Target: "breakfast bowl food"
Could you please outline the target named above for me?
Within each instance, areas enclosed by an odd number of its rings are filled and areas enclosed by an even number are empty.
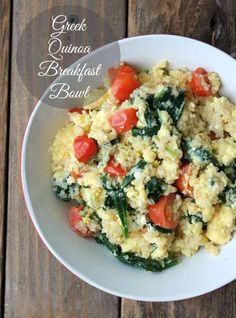
[[[236,62],[224,53],[206,44],[177,36],[154,35],[134,38],[119,41],[120,60],[111,59],[111,44],[94,52],[90,58],[96,61],[104,60],[109,71],[108,91],[103,97],[81,109],[75,108],[76,104],[69,105],[67,110],[46,105],[47,92],[32,114],[23,143],[22,164],[23,187],[26,200],[33,221],[44,242],[56,257],[75,274],[93,285],[111,293],[132,299],[162,301],[182,299],[202,294],[225,284],[236,278],[235,267],[236,253],[234,232],[235,228],[235,209],[234,162],[236,157],[235,146],[235,112],[233,103],[236,99],[232,75]],[[87,239],[78,236],[94,237],[112,251],[116,258],[93,239]],[[36,166],[33,153],[40,152],[40,162]],[[63,201],[59,200],[52,191],[52,178],[54,191]],[[136,266],[132,267],[123,264],[117,260]],[[147,58],[143,59],[144,47]],[[69,101],[57,101],[61,104]]]

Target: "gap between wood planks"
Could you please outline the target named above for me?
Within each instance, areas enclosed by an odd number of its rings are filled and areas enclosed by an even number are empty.
[[[2,199],[1,205],[2,209],[1,213],[2,220],[0,232],[2,231],[1,240],[1,273],[0,284],[1,288],[0,292],[1,296],[0,303],[0,308],[1,316],[4,316],[5,288],[5,276],[6,254],[6,248],[7,242],[6,238],[7,230],[8,187],[8,179],[9,157],[9,143],[10,121],[10,110],[11,88],[11,60],[12,38],[12,21],[13,5],[11,1],[3,0],[0,5],[1,7],[1,45],[3,50],[1,53],[1,64],[0,62],[2,68],[0,76],[1,76],[0,88],[6,88],[1,90],[1,95],[3,96],[1,105],[1,120],[2,118],[1,126],[2,144],[0,145],[1,149],[1,154],[3,162],[2,168],[4,169],[1,173],[2,179]]]

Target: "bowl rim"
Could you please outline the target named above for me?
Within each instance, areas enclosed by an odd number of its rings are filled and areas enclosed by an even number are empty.
[[[135,296],[114,290],[100,285],[93,280],[78,271],[66,261],[63,257],[59,255],[48,241],[43,232],[36,219],[33,207],[30,198],[27,185],[27,181],[25,172],[26,156],[26,148],[29,135],[33,120],[39,108],[42,104],[42,100],[47,93],[47,89],[34,107],[27,124],[23,135],[22,142],[20,162],[21,181],[25,202],[31,220],[39,236],[46,247],[60,263],[76,276],[92,286],[97,288],[112,295],[123,298],[140,301],[163,302],[183,300],[203,295],[213,291],[235,280],[236,276],[227,279],[223,282],[216,284],[211,288],[204,288],[198,292],[188,293],[184,293],[177,295],[176,294],[165,296],[160,295],[156,297]],[[188,37],[170,34],[151,34],[147,35],[143,35],[126,38],[103,45],[90,53],[95,55],[98,51],[105,50],[117,42],[120,43],[131,42],[148,37],[157,39],[164,38],[168,38],[179,39],[191,42],[197,42],[201,45],[204,45],[215,50],[231,59],[235,62],[235,59],[231,56],[223,51],[213,46],[202,41],[191,38]],[[87,55],[86,55],[71,65],[78,63],[78,61],[82,61]],[[55,79],[56,82],[60,76]]]

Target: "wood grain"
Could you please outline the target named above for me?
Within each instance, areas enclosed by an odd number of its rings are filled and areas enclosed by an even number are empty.
[[[178,0],[174,1],[161,1],[129,0],[128,32],[128,36],[133,36],[141,34],[166,33],[182,35],[201,40],[216,46],[234,56],[236,51],[236,3],[234,0],[220,1],[215,1],[211,0],[203,1]],[[152,317],[165,318],[182,317],[187,318],[191,317],[202,318],[216,318],[224,317],[231,318],[236,317],[236,280],[234,282],[218,290],[203,296],[183,301],[163,303],[152,303],[138,302],[125,299],[122,299],[121,312],[121,317],[126,318],[133,317],[137,318]]]
[[[7,231],[6,278],[5,299],[5,317],[17,317],[21,318],[30,317],[50,318],[77,317],[81,318],[94,317],[109,317],[114,318],[119,316],[119,298],[112,296],[90,286],[74,276],[57,261],[46,249],[39,238],[29,218],[23,198],[20,179],[20,164],[21,144],[25,127],[36,101],[25,87],[19,76],[16,60],[17,45],[21,34],[29,21],[42,11],[57,5],[70,4],[77,5],[81,3],[91,7],[101,15],[106,16],[109,22],[115,29],[119,37],[123,37],[125,33],[125,1],[109,1],[104,0],[84,1],[24,0],[15,0],[13,16],[14,26],[13,31],[12,54],[11,93],[10,143],[9,162],[8,218]],[[4,121],[0,116],[1,138],[5,136],[3,127]],[[2,193],[0,193],[0,202],[2,202]],[[7,63],[7,58],[2,62]],[[32,41],[38,40],[32,37]],[[4,54],[8,53],[6,48]],[[26,62],[24,67],[28,67]],[[35,45],[35,42],[29,44]]]
[[[0,186],[0,253],[0,317],[2,310],[4,297],[4,271],[5,259],[4,261],[5,253],[5,225],[6,217],[5,213],[6,209],[7,179],[7,158],[6,154],[7,146],[7,124],[9,100],[9,87],[8,83],[9,75],[10,47],[10,35],[11,23],[10,12],[11,6],[10,2],[6,0],[2,0],[0,3],[0,45],[1,49],[0,60]]]
[[[131,0],[129,1],[128,32],[128,36],[132,36],[144,34],[166,33],[186,36],[206,42],[214,45],[229,53],[236,53],[236,2],[233,0],[198,0],[194,1],[188,0],[178,0],[174,1],[170,0],[162,1],[163,0],[149,1],[140,0],[142,1]]]
[[[188,300],[173,302],[151,302],[147,303],[139,301],[140,302],[122,299],[121,312],[121,318],[132,318],[130,317],[141,318],[147,317],[150,318],[154,317],[163,318],[189,318],[193,317],[198,318],[219,318],[223,317],[228,318],[232,318],[236,317],[236,282],[234,282],[213,292],[207,294],[203,296],[194,298]]]
[[[81,1],[33,0],[14,0],[14,16],[12,67],[10,137],[7,241],[5,296],[5,317],[60,317],[98,318],[109,317],[128,317],[132,318],[151,317],[178,317],[215,318],[222,317],[231,318],[236,317],[236,281],[216,291],[203,296],[184,301],[164,303],[148,303],[122,300],[121,313],[119,313],[119,299],[102,292],[90,286],[78,279],[57,262],[43,245],[28,217],[22,193],[19,168],[20,162],[21,143],[25,126],[36,100],[27,90],[19,77],[16,62],[16,51],[19,38],[27,23],[43,10],[61,4],[82,4],[92,8],[101,15],[105,16],[116,31],[118,37],[124,37],[126,30],[126,15],[125,0],[97,0]],[[213,44],[236,57],[236,2],[232,0],[205,0],[200,1],[180,0],[147,0],[129,0],[128,21],[128,36],[155,33],[169,33],[189,36]],[[5,185],[6,169],[7,124],[7,111],[9,95],[8,86],[9,56],[10,0],[0,0],[0,19],[1,23],[0,40],[4,53],[0,55],[0,87],[1,91],[0,134],[0,182]],[[0,189],[0,238],[4,237],[3,228],[4,222],[5,186]],[[0,240],[0,273],[2,269],[4,250],[4,240]],[[0,291],[2,284],[1,275],[0,280]]]

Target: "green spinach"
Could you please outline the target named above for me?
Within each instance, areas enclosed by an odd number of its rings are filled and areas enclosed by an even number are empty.
[[[133,127],[132,130],[132,134],[134,137],[139,136],[144,137],[146,136],[151,137],[157,134],[157,133],[160,128],[161,124],[159,116],[157,109],[155,109],[153,103],[154,97],[153,93],[146,96],[145,102],[146,108],[144,114],[145,121],[146,123],[146,127],[138,128],[140,127]]]
[[[71,183],[70,178],[69,176],[68,176],[59,181],[59,180],[54,179],[53,181],[53,185],[52,186],[53,190],[59,198],[66,202],[70,201],[72,196],[78,192],[79,186],[77,183]]]
[[[207,224],[207,223],[203,221],[202,216],[200,213],[195,215],[191,214],[189,214],[188,210],[187,212],[187,216],[186,216],[190,224],[198,223],[202,223],[202,229],[205,230],[206,230]]]
[[[131,184],[131,183],[135,178],[135,172],[137,172],[139,170],[145,169],[144,168],[146,164],[146,160],[145,162],[142,158],[129,172],[125,178],[124,178],[122,186],[124,188]]]
[[[171,234],[174,232],[172,231],[174,230],[170,229],[163,228],[150,222],[148,222],[147,225],[149,228],[164,234]]]
[[[131,183],[135,178],[135,172],[145,167],[146,163],[144,160],[140,160],[130,171],[124,179],[122,185],[115,183],[116,184],[109,182],[109,181],[106,175],[102,176],[102,182],[103,186],[106,191],[106,195],[104,203],[105,208],[114,208],[117,210],[122,226],[122,230],[124,237],[128,238],[128,223],[127,212],[129,208],[128,204],[127,203],[124,188],[131,184]]]
[[[157,178],[157,177],[154,176],[146,183],[145,188],[146,192],[149,199],[153,199],[155,203],[156,202],[157,202],[163,194],[165,192],[166,186],[162,181]]]
[[[160,127],[156,125],[157,126],[149,127],[141,127],[143,128],[133,127],[132,130],[132,135],[135,137],[139,136],[142,137],[146,137],[144,136],[151,137],[157,134]]]
[[[112,140],[111,139],[110,143],[112,146],[117,144],[120,143],[120,138],[116,138]]]
[[[224,171],[228,178],[230,178],[231,181],[234,182],[236,181],[236,160],[234,160],[229,166],[225,166],[223,167],[223,171]]]
[[[125,193],[123,188],[121,188],[119,184],[114,185],[108,182],[106,175],[102,177],[103,186],[106,190],[106,196],[105,201],[104,203],[105,207],[111,208],[115,208],[117,210],[122,226],[122,232],[125,238],[129,237],[128,236],[128,226],[127,209],[127,205]]]
[[[192,144],[191,140],[188,138],[183,138],[181,141],[181,147],[183,151],[184,155],[184,159],[191,161],[192,161],[195,159],[203,166],[212,163],[214,166],[219,167],[220,167],[220,165],[218,161],[208,150],[201,146],[197,147],[193,147]]]
[[[146,122],[146,126],[141,128],[137,127],[132,127],[132,135],[136,137],[137,135],[142,137],[146,136],[151,137],[157,134],[160,128],[161,124],[161,120],[159,115],[159,111],[164,110],[168,112],[173,121],[174,125],[176,125],[180,118],[182,114],[185,104],[185,94],[183,90],[174,87],[168,86],[163,89],[159,94],[155,96],[154,94],[148,94],[145,100],[146,108],[144,113],[144,117]]]
[[[231,185],[226,187],[223,192],[219,195],[219,197],[223,204],[230,207],[235,207],[236,205],[236,183],[235,183]]]
[[[182,114],[185,104],[185,94],[183,90],[182,89],[178,89],[174,87],[169,86],[165,88],[164,88],[159,94],[154,97],[153,103],[156,108],[160,110],[164,110],[168,112],[169,115],[172,119],[175,126],[178,122]]]
[[[102,221],[102,220],[95,211],[94,212],[93,211],[89,217],[90,219],[94,221],[100,225],[101,225]]]
[[[123,253],[119,245],[114,245],[110,243],[110,242],[104,233],[103,233],[96,237],[96,241],[103,244],[111,251],[114,256],[122,262],[129,265],[134,266],[141,268],[142,268],[147,271],[157,272],[169,268],[178,264],[178,261],[169,257],[164,259],[162,262],[157,261],[150,258],[146,259],[139,256],[137,256],[133,253],[129,252]]]

